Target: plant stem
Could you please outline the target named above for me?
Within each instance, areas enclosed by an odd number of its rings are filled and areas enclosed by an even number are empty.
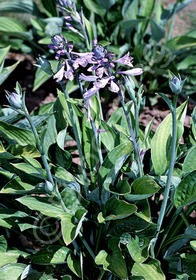
[[[171,151],[171,155],[169,169],[166,184],[165,188],[163,201],[161,207],[159,216],[157,224],[157,234],[154,243],[154,248],[160,232],[160,231],[165,214],[170,190],[171,181],[174,167],[176,158],[176,148],[177,130],[176,109],[177,101],[177,96],[178,95],[175,95],[174,98],[173,104],[173,108],[171,112],[172,114],[172,134]]]
[[[79,232],[80,239],[81,239],[84,245],[93,259],[94,261],[95,257],[95,254],[94,253],[87,242],[83,237],[81,232]]]
[[[41,156],[42,161],[45,169],[47,173],[48,181],[53,185],[54,189],[54,191],[57,197],[60,202],[62,207],[65,212],[69,212],[69,211],[65,205],[63,200],[60,194],[57,185],[55,189],[55,184],[52,176],[48,162],[46,156],[40,143],[39,135],[38,134],[35,126],[30,115],[29,114],[27,109],[25,105],[24,108],[24,110],[25,116],[29,122],[29,123],[31,127],[36,141],[36,145],[39,152]]]
[[[84,186],[85,195],[87,198],[88,192],[88,180],[86,172],[85,164],[84,163],[84,158],[81,143],[79,137],[79,135],[75,120],[73,112],[72,106],[68,101],[68,106],[70,114],[71,121],[75,138],[77,145],[81,166],[84,182],[85,185]],[[66,99],[69,99],[69,96],[66,90],[61,83],[61,85],[63,89]]]
[[[143,170],[141,161],[139,153],[139,149],[136,141],[134,133],[130,119],[128,109],[127,111],[126,105],[123,98],[120,89],[118,93],[118,94],[121,104],[123,108],[129,129],[131,137],[131,141],[133,145],[135,156],[136,161],[138,165],[139,171],[139,176],[142,177],[143,175]]]

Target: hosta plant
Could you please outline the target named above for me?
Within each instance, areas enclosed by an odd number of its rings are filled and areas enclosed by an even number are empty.
[[[58,94],[56,101],[42,106],[30,115],[25,104],[25,94],[17,82],[14,92],[5,92],[10,106],[2,110],[0,120],[0,155],[1,197],[0,211],[1,241],[0,279],[114,279],[195,279],[196,275],[195,266],[191,265],[196,259],[195,248],[196,228],[192,220],[196,204],[196,166],[195,161],[196,145],[196,110],[192,112],[191,126],[186,133],[183,144],[179,141],[183,135],[187,106],[187,101],[178,106],[178,97],[182,90],[185,82],[180,76],[169,72],[169,85],[172,95],[172,99],[163,93],[158,93],[167,104],[170,112],[154,133],[151,128],[153,120],[144,128],[139,122],[139,115],[144,105],[143,88],[138,79],[144,70],[140,67],[134,67],[133,59],[128,52],[122,56],[116,57],[106,42],[100,42],[91,37],[92,26],[82,12],[77,10],[74,1],[58,1],[70,24],[76,19],[80,31],[86,43],[86,48],[81,52],[75,51],[74,42],[68,40],[61,33],[52,37],[49,47],[54,52],[57,63],[56,72],[51,66],[50,62],[45,58],[40,57],[37,62],[37,66],[46,73],[53,75],[57,82]],[[109,118],[105,117],[102,106],[102,97],[111,94],[119,98],[120,106]],[[17,240],[19,236],[25,237],[27,241],[22,247]],[[73,88],[80,90],[80,98],[75,98]]]

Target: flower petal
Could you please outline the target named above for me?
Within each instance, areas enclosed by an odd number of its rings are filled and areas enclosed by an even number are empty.
[[[58,80],[56,81],[59,82],[63,79],[64,71],[64,65],[54,76],[53,78]]]
[[[94,87],[90,89],[84,93],[84,98],[87,99],[91,98],[92,96],[98,92],[99,88],[95,87]]]
[[[92,81],[96,81],[97,79],[97,77],[95,76],[88,76],[82,73],[79,77],[81,81],[82,80],[91,82]]]
[[[118,92],[120,90],[118,85],[113,81],[111,80],[110,88],[112,92]]]
[[[119,74],[132,75],[136,76],[137,75],[141,75],[143,73],[143,69],[141,68],[135,68],[125,71],[118,71],[115,73]]]

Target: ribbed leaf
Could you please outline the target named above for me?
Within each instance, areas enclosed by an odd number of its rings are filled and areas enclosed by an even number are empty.
[[[11,33],[17,32],[15,33],[21,32],[19,33],[27,32],[26,28],[18,21],[14,19],[6,17],[1,16],[0,19],[0,31],[3,32],[13,32]]]
[[[48,247],[46,247],[42,249],[33,255],[32,262],[34,264],[54,264],[65,263],[67,256],[70,251],[67,247],[63,246],[55,245],[51,245]]]
[[[29,130],[23,129],[18,128],[12,125],[10,125],[0,121],[0,135],[4,137],[9,140],[13,140],[19,144],[23,146],[25,146],[29,144],[35,146],[35,141],[34,137],[33,132]]]
[[[179,185],[177,187],[176,192],[175,190],[174,202],[176,206],[177,207],[181,207],[192,203],[196,201],[196,170],[194,170],[183,178]]]
[[[10,46],[9,46],[5,48],[1,48],[0,51],[0,66],[4,60],[5,59],[8,52],[10,48]]]
[[[22,204],[33,210],[35,210],[39,211],[43,214],[50,217],[55,217],[53,218],[59,217],[64,214],[64,212],[61,206],[56,202],[54,200],[52,201],[48,198],[44,197],[30,196],[24,196],[17,199],[17,201],[18,201]]]
[[[55,16],[53,17],[57,16],[57,11],[56,0],[49,0],[51,1],[45,0],[41,0],[42,4],[44,7],[46,12],[49,17],[51,16]]]
[[[171,142],[172,122],[172,117],[171,112],[162,122],[159,126],[152,140],[151,146],[151,150],[152,160],[156,175],[163,175],[166,171],[169,165],[170,157]],[[178,120],[183,124],[184,122],[187,106],[186,107],[187,102],[185,102],[179,107],[178,107],[176,111],[177,119]],[[179,133],[179,129],[178,128],[177,139],[177,144],[182,134],[183,133]],[[179,126],[180,130],[181,132],[181,128]]]
[[[7,280],[8,278],[13,280],[17,280],[21,278],[19,278],[26,266],[25,264],[17,263],[18,264],[11,263],[9,264],[7,264],[0,268],[0,279],[3,280]]]
[[[132,274],[136,276],[143,276],[145,280],[164,280],[166,279],[160,267],[160,262],[155,259],[150,259],[146,262],[148,263],[134,263],[133,267],[131,271]]]
[[[191,172],[195,170],[196,170],[196,146],[195,146],[191,148],[188,153],[184,161],[182,168],[183,173],[186,174]]]
[[[3,83],[8,77],[17,66],[20,62],[21,61],[17,61],[16,63],[10,66],[3,68],[3,69],[0,74],[0,85],[3,84]]]
[[[35,2],[30,0],[13,0],[11,1],[5,1],[1,3],[0,4],[0,11],[3,13],[25,13],[36,16],[41,16],[41,13],[38,8]]]

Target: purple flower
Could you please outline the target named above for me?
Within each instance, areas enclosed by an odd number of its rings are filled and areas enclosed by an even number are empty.
[[[113,60],[114,63],[118,63],[129,66],[129,67],[133,67],[133,64],[131,63],[133,60],[134,59],[130,56],[129,55],[129,51],[126,55],[116,60]]]
[[[67,68],[65,72],[64,73],[65,78],[71,81],[74,79],[74,74],[73,69],[69,64],[67,59],[65,62]]]
[[[143,69],[141,68],[134,68],[129,70],[123,71],[118,71],[117,69],[116,74],[134,75],[135,77],[137,75],[141,75],[143,73]]]
[[[53,35],[55,36],[51,37],[51,40],[53,44],[50,44],[49,47],[50,48],[57,51],[55,58],[57,59],[61,58],[59,57],[66,54],[66,53],[70,53],[73,48],[73,42],[71,41],[67,42],[67,41],[62,35],[62,34],[58,35]]]
[[[97,76],[86,76],[86,75],[82,73],[79,77],[81,81],[82,80],[90,82],[93,81],[93,82],[97,80]]]
[[[64,67],[61,67],[61,69],[55,74],[53,78],[58,80],[56,81],[59,82],[63,79],[64,75],[64,68],[66,66],[62,66]]]
[[[99,88],[98,88],[94,86],[95,87],[93,87],[85,92],[84,95],[84,97],[87,101],[89,99],[95,94],[99,91]]]

